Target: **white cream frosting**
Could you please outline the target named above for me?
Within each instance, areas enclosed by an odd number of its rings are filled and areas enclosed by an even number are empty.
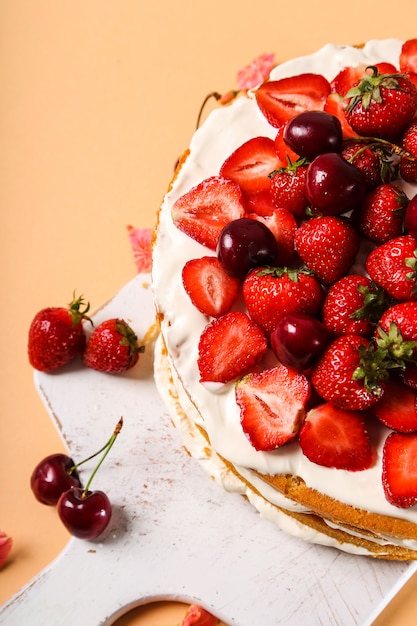
[[[239,146],[251,137],[262,135],[274,139],[276,131],[266,120],[257,107],[253,93],[249,93],[247,97],[239,97],[231,105],[214,110],[191,140],[189,155],[161,207],[153,258],[153,290],[158,310],[163,313],[161,329],[168,351],[173,371],[178,373],[178,387],[181,403],[186,403],[189,416],[204,428],[208,434],[213,449],[236,466],[242,475],[251,468],[265,474],[277,474],[288,473],[299,476],[312,488],[355,507],[382,514],[406,519],[417,523],[417,507],[402,509],[390,505],[384,496],[381,479],[381,447],[387,432],[383,427],[377,427],[371,435],[378,453],[375,463],[370,469],[358,472],[329,469],[310,462],[302,453],[296,442],[272,452],[255,451],[241,429],[239,409],[236,403],[233,382],[216,388],[204,386],[199,381],[197,354],[199,337],[209,320],[193,306],[182,285],[181,270],[187,260],[214,253],[179,231],[171,220],[171,208],[175,200],[206,178],[218,174],[223,161]],[[277,67],[271,72],[271,80],[306,72],[322,73],[329,81],[345,66],[387,61],[397,66],[402,42],[394,39],[379,41],[370,41],[362,49],[328,44],[314,54],[292,60]],[[269,487],[267,495],[268,499],[279,506],[283,505],[282,496]],[[411,198],[416,191],[413,186],[405,185],[405,191]],[[285,498],[285,508],[301,509]]]

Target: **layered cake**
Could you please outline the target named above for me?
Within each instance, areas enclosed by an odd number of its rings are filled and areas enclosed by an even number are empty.
[[[225,489],[243,494],[263,515],[285,531],[301,539],[361,555],[400,560],[417,559],[417,432],[416,405],[417,303],[415,210],[405,214],[416,192],[414,122],[417,106],[415,43],[393,40],[371,41],[359,47],[327,45],[314,54],[276,65],[267,80],[214,110],[195,133],[163,201],[154,238],[152,279],[160,332],[155,353],[155,380],[189,451]],[[282,189],[282,177],[289,176],[292,186]],[[382,110],[385,97],[390,113]],[[346,180],[339,170],[349,169]],[[377,169],[368,163],[377,158]]]

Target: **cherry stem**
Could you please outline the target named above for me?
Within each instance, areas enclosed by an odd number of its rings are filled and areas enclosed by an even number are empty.
[[[79,463],[75,465],[71,468],[70,473],[76,468],[82,464],[95,457],[99,454],[104,451],[104,453],[91,475],[84,489],[83,494],[84,498],[86,496],[92,481],[98,470],[112,447],[116,439],[122,428],[123,424],[123,417],[120,418],[115,428],[113,433],[107,442],[102,448],[92,455]]]
[[[222,97],[219,93],[214,91],[214,92],[209,93],[205,98],[200,108],[198,116],[196,125],[196,129],[198,129],[200,125],[202,114],[205,107],[207,103],[211,98],[215,98],[215,100],[218,100]]]

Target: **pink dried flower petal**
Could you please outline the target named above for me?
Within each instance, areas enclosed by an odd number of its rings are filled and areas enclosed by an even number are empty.
[[[12,541],[11,537],[7,536],[4,532],[0,530],[0,567],[4,564],[9,554],[12,547]]]
[[[255,58],[252,62],[239,71],[237,77],[237,85],[240,90],[246,90],[255,87],[266,79],[275,65],[275,55],[272,53],[264,53]]]
[[[127,228],[131,246],[132,248],[134,259],[138,273],[147,272],[151,271],[152,261],[152,247],[151,243],[152,239],[152,229],[148,228],[135,228],[129,224]]]
[[[181,623],[181,626],[216,626],[218,622],[217,618],[216,618],[203,608],[197,604],[193,604],[188,608],[184,618]]]

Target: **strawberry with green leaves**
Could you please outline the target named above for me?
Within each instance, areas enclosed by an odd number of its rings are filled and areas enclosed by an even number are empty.
[[[400,301],[417,300],[417,240],[410,235],[402,235],[376,247],[369,254],[365,262],[365,266],[369,275],[374,282],[386,291],[389,296],[396,300]]]
[[[93,331],[88,341],[86,349],[83,355],[83,361],[86,366],[97,371],[107,373],[120,373],[129,370],[137,363],[140,353],[144,352],[144,346],[139,345],[137,336],[129,325],[123,319],[115,318],[110,318],[99,324]]]
[[[237,382],[235,389],[236,401],[240,409],[241,423],[242,428],[249,441],[256,450],[271,451],[295,439],[304,420],[307,406],[311,393],[311,387],[308,379],[305,375],[283,365],[248,375]]]
[[[380,185],[390,182],[397,178],[397,173],[398,167],[392,157],[392,149],[387,147],[385,143],[373,141],[366,142],[357,140],[352,140],[345,143],[341,152],[341,156],[361,171],[365,180],[367,191],[369,191]]]
[[[382,461],[382,482],[385,496],[389,503],[400,508],[409,508],[417,504],[417,433],[406,434],[402,433],[393,432],[386,438],[383,450]]]
[[[296,250],[303,261],[319,280],[326,284],[330,284],[335,282],[348,272],[354,261],[359,247],[359,239],[355,229],[346,219],[338,216],[320,216],[305,221],[298,229],[295,235],[295,244]]]
[[[74,297],[73,301],[66,307],[48,307],[43,309],[36,314],[31,323],[28,336],[28,356],[30,364],[36,369],[43,372],[51,372],[67,364],[83,353],[86,345],[86,337],[83,325],[84,320],[92,321],[86,316],[90,307],[89,303],[85,304],[82,296],[78,298]]]
[[[384,392],[387,371],[379,356],[375,356],[376,350],[367,338],[353,334],[346,334],[338,337],[328,346],[312,371],[311,380],[318,395],[326,401],[341,409],[352,410],[364,410],[368,409],[377,402]]]
[[[267,341],[261,328],[243,312],[235,311],[226,314],[208,324],[201,334],[198,346],[198,365],[201,382],[212,382],[227,383],[248,373],[262,359],[267,349]]]
[[[265,330],[268,335],[274,330],[278,320],[286,314],[295,312],[314,316],[319,312],[324,298],[323,290],[318,280],[307,271],[300,269],[291,269],[283,267],[264,267],[254,269],[248,274],[243,283],[243,296],[250,318]]]
[[[378,186],[367,194],[361,203],[353,213],[353,221],[359,232],[372,241],[378,244],[386,243],[390,240],[402,235],[404,231],[404,221],[406,208],[408,204],[408,197],[402,189],[393,183],[386,183]]]
[[[172,218],[175,226],[181,231],[198,242],[212,250],[216,249],[217,240],[223,227],[231,221],[243,217],[245,213],[245,208],[242,191],[237,182],[218,176],[213,176],[204,180],[176,200],[172,208]]]
[[[222,267],[217,257],[208,256],[189,260],[182,269],[182,280],[184,288],[194,306],[203,314],[212,317],[219,317],[228,312],[238,295],[240,288],[240,280],[227,274]]]
[[[312,408],[308,413],[300,431],[299,440],[301,449],[304,455],[312,462],[325,467],[351,471],[361,471],[372,467],[374,456],[363,414],[359,411],[341,409],[328,402]]]
[[[349,274],[344,276],[330,286],[326,294],[322,309],[322,321],[327,330],[334,336],[351,333],[363,336],[370,336],[383,312],[387,309],[389,302],[385,292],[374,284],[368,277],[356,274]]]
[[[305,217],[308,201],[306,194],[305,180],[308,164],[306,160],[302,158],[292,162],[289,158],[286,166],[275,170],[270,173],[270,191],[273,204],[277,207],[284,208],[296,217]]]
[[[346,95],[346,106],[345,113],[348,123],[359,135],[377,137],[393,141],[397,139],[415,115],[417,107],[417,89],[411,80],[405,74],[393,73],[380,73],[377,67],[372,66],[372,74],[365,75]]]

